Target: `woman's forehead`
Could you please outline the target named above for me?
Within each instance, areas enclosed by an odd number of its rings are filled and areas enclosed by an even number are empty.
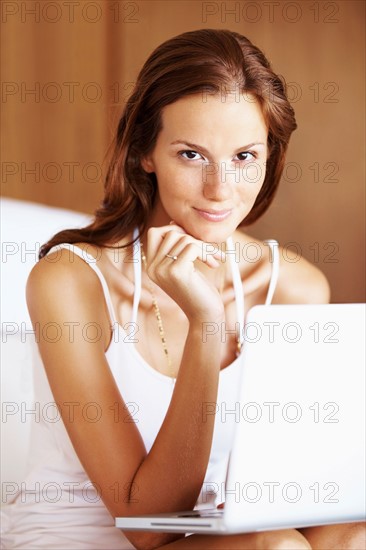
[[[260,105],[254,96],[246,94],[221,96],[220,94],[210,95],[195,94],[186,96],[167,106],[162,111],[162,123],[161,138],[165,141],[173,141],[182,140],[200,143],[208,137],[221,136],[226,140],[238,135],[250,138],[249,142],[255,140],[266,140],[267,134],[267,128]]]

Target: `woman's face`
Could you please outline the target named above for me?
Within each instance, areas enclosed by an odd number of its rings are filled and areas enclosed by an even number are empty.
[[[158,184],[158,196],[150,224],[156,226],[167,224],[172,220],[192,236],[207,242],[222,243],[230,236],[251,210],[265,178],[265,169],[267,154],[267,128],[258,102],[251,95],[207,95],[195,94],[183,98],[164,108],[162,112],[162,129],[159,133],[154,151],[142,160],[142,166],[148,172],[155,172]]]

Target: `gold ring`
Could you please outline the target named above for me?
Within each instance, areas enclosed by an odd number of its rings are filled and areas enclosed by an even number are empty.
[[[166,254],[166,257],[173,259],[175,262],[178,258],[178,256],[174,255]]]

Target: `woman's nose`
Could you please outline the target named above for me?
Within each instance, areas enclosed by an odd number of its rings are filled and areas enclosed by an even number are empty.
[[[226,200],[231,197],[232,191],[232,186],[240,182],[240,177],[239,168],[225,162],[217,163],[213,162],[203,166],[202,176],[203,192],[205,198],[212,200],[221,201]]]

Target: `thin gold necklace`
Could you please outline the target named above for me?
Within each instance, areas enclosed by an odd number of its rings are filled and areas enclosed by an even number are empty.
[[[152,302],[156,318],[160,337],[164,353],[173,382],[175,378],[171,358],[169,354],[166,342],[165,333],[159,306],[157,301],[153,287],[151,283],[149,283],[149,290],[152,298]],[[141,257],[145,270],[147,270],[147,262],[145,254],[143,250],[142,242],[140,243]]]
[[[152,284],[149,282],[149,290],[152,298],[152,302],[158,327],[160,337],[162,344],[163,351],[166,358],[169,370],[171,373],[171,377],[174,383],[175,378],[175,374],[174,372],[171,358],[169,354],[167,345],[166,341],[164,328],[159,307]],[[147,270],[147,262],[142,243],[140,242],[141,257],[145,270]],[[240,341],[240,337],[237,333],[236,342],[236,356],[238,357],[240,354],[242,345]],[[219,286],[219,291],[222,295],[225,279],[225,271],[224,270]]]

